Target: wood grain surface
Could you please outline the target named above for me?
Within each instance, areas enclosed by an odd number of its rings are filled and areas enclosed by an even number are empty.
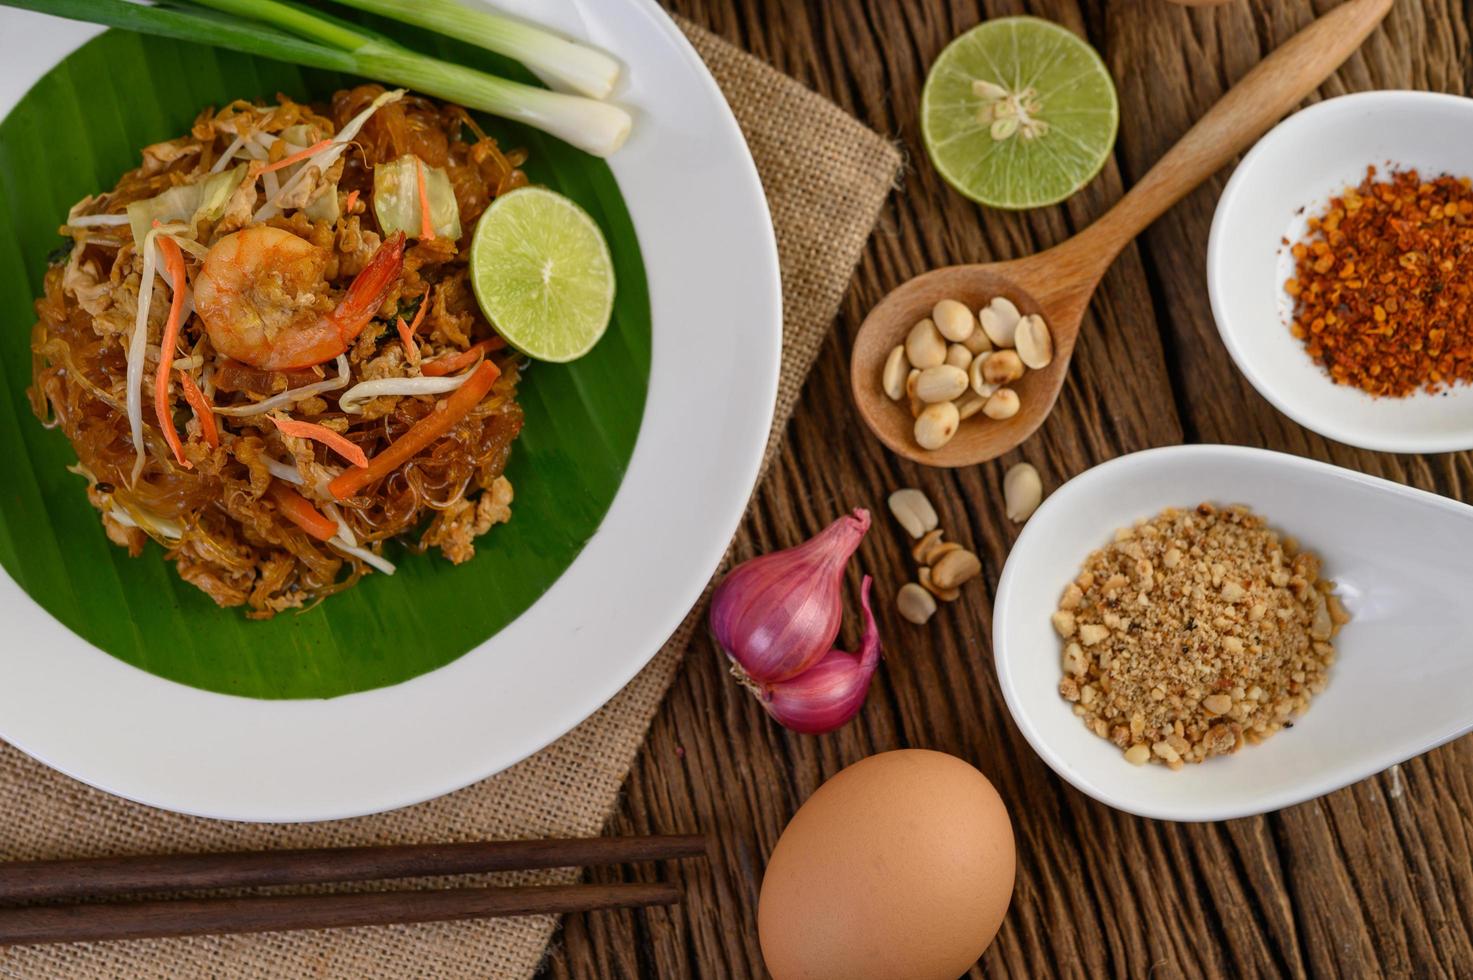
[[[1231,168],[1226,168],[1157,221],[1107,274],[1088,311],[1067,383],[1051,419],[1017,450],[992,463],[953,471],[925,469],[891,455],[863,428],[849,400],[849,344],[866,311],[897,283],[936,265],[1015,258],[1057,243],[1100,214],[1267,52],[1336,3],[1332,0],[1236,0],[1219,7],[1186,8],[1158,0],[1042,0],[979,3],[947,0],[665,0],[667,5],[791,74],[904,145],[911,162],[883,214],[788,433],[786,446],[737,538],[738,558],[793,544],[855,505],[882,512],[887,492],[905,484],[925,488],[956,538],[974,542],[985,576],[923,629],[904,623],[886,601],[878,604],[888,654],[861,717],[834,735],[815,738],[784,733],[728,677],[719,655],[704,638],[692,648],[630,777],[609,833],[707,832],[717,838],[712,863],[672,869],[685,899],[676,909],[569,916],[542,974],[548,978],[763,976],[754,919],[764,860],[795,808],[827,777],[864,755],[899,747],[927,747],[958,754],[989,774],[1011,809],[1020,864],[1012,908],[997,939],[970,975],[981,977],[1473,977],[1473,738],[1466,738],[1327,797],[1267,816],[1208,825],[1174,825],[1119,814],[1063,784],[1029,749],[1006,711],[990,661],[991,595],[1016,530],[1004,517],[1000,484],[1007,465],[1025,459],[1039,467],[1048,488],[1122,453],[1186,440],[1262,446],[1327,460],[1473,503],[1473,453],[1400,457],[1360,451],[1319,438],[1276,412],[1234,369],[1213,325],[1205,289],[1204,258],[1212,210]],[[1121,128],[1113,157],[1097,180],[1065,204],[1019,215],[980,209],[945,186],[921,149],[916,112],[926,68],[947,41],[986,17],[1020,13],[1056,20],[1085,35],[1103,54],[1120,90]],[[1374,88],[1418,88],[1464,94],[1473,76],[1468,6],[1447,0],[1397,0],[1388,20],[1314,98]],[[858,563],[889,593],[910,573],[902,535],[882,516],[862,547]],[[656,869],[640,865],[594,871],[592,881],[650,880]]]

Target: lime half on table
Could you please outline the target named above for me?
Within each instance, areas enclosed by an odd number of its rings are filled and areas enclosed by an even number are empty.
[[[1099,172],[1113,147],[1118,123],[1118,104],[1112,80],[1097,52],[1074,33],[1054,23],[1031,17],[1009,17],[987,21],[960,36],[944,49],[930,70],[922,97],[921,117],[923,141],[935,167],[952,186],[973,200],[995,208],[1022,209],[1057,203],[1072,195]]]
[[[472,240],[469,257],[472,286],[482,310],[500,335],[513,347],[537,361],[568,362],[583,356],[597,343],[608,327],[613,309],[615,279],[611,254],[599,226],[581,207],[567,197],[545,188],[523,187],[496,198],[480,218]]]

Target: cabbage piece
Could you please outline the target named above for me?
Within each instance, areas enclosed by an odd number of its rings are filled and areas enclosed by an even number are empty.
[[[160,224],[185,221],[193,228],[200,220],[216,220],[222,215],[231,196],[246,176],[247,164],[241,164],[233,169],[210,175],[195,183],[173,187],[154,197],[128,204],[126,210],[136,246],[141,250],[144,239],[156,219]]]
[[[336,182],[329,184],[323,183],[298,189],[310,198],[301,210],[310,221],[335,223],[340,215]],[[260,147],[259,158],[264,159],[277,140],[283,143],[283,156],[289,156],[316,144],[322,139],[319,129],[311,124],[295,124],[284,129],[276,136],[263,141],[258,138],[255,145]],[[268,199],[280,198],[282,188],[308,166],[321,166],[316,157],[320,154],[279,171],[278,182]]]
[[[383,105],[396,101],[404,96],[406,89],[396,89],[382,93],[366,108],[342,127],[332,139],[331,145],[312,157],[320,172],[327,172],[344,153],[367,120]],[[262,222],[281,213],[281,209],[268,201],[254,212],[252,221]],[[280,189],[289,195],[304,175],[299,169]],[[336,201],[332,205],[336,210]]]
[[[336,222],[340,214],[337,189],[335,182],[308,202],[304,212],[308,219],[315,222],[323,221],[331,223]]]
[[[313,189],[314,196],[304,210],[305,215],[314,222],[336,222],[340,215],[337,185],[335,181],[324,190]],[[291,154],[318,143],[323,137],[316,126],[308,124],[296,124],[281,130],[280,137],[287,142],[287,153]],[[294,174],[303,166],[315,165],[311,159],[287,169],[289,174]]]
[[[461,236],[461,225],[458,207],[448,175],[444,170],[424,164],[415,154],[406,154],[394,160],[374,166],[373,207],[385,236],[401,230],[411,237],[419,237],[421,230],[421,213],[418,189],[418,169],[423,166],[432,227],[436,235],[456,240]]]
[[[294,124],[283,129],[278,135],[288,143],[288,152],[294,152],[312,145],[323,139],[317,127],[310,124]]]

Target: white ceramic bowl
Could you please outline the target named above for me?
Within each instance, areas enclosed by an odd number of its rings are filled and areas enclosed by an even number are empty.
[[[1472,604],[1467,596],[1473,540],[1473,508],[1444,498],[1300,457],[1232,446],[1180,446],[1135,453],[1090,469],[1050,495],[1024,528],[1005,566],[994,607],[994,661],[1006,702],[1027,740],[1051,767],[1078,789],[1109,805],[1141,816],[1188,821],[1226,819],[1274,810],[1330,792],[1473,730]],[[1109,542],[1114,530],[1171,506],[1191,507],[1203,501],[1246,504],[1322,557],[1325,576],[1334,580],[1353,619],[1336,638],[1338,656],[1327,687],[1294,726],[1255,746],[1173,772],[1161,765],[1132,766],[1113,744],[1090,733],[1058,693],[1061,647],[1049,619],[1066,584],[1074,578],[1089,552]]]
[[[774,233],[752,157],[716,83],[676,24],[651,0],[497,0],[500,6],[614,51],[628,69],[618,99],[637,113],[630,141],[609,160],[634,222],[647,271],[653,322],[653,360],[639,440],[614,502],[596,534],[554,585],[512,624],[457,661],[401,684],[326,700],[265,701],[200,691],[145,673],[94,648],[59,624],[0,571],[0,736],[54,768],[116,794],[168,809],[221,818],[284,821],[341,818],[403,806],[459,788],[518,762],[589,717],[648,663],[698,599],[744,514],[770,428],[780,362],[781,296]],[[52,63],[98,31],[93,27],[0,6],[0,117]]]
[[[1294,267],[1287,245],[1301,238],[1309,216],[1323,210],[1331,196],[1360,182],[1371,164],[1383,175],[1389,168],[1415,168],[1425,175],[1473,175],[1473,100],[1449,95],[1403,91],[1384,91],[1349,95],[1320,103],[1294,114],[1262,138],[1236,170],[1219,200],[1208,243],[1208,289],[1217,326],[1234,361],[1260,394],[1295,421],[1327,437],[1362,448],[1398,452],[1441,452],[1473,448],[1473,387],[1465,385],[1437,395],[1419,394],[1401,399],[1373,398],[1356,388],[1333,384],[1290,333],[1292,302],[1282,287]]]

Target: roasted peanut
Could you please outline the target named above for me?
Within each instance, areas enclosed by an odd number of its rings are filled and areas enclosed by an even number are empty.
[[[1041,503],[1042,497],[1042,482],[1038,471],[1029,463],[1019,463],[1010,468],[1005,475],[1003,483],[1005,510],[1008,518],[1018,524],[1027,520]]]
[[[907,359],[914,368],[923,369],[944,363],[946,352],[946,342],[931,319],[926,318],[914,325],[908,335],[904,346]]]
[[[938,516],[932,504],[923,492],[914,488],[903,488],[893,492],[888,499],[888,505],[894,517],[913,538],[919,538],[936,528],[939,522]]]
[[[944,532],[938,528],[929,531],[916,542],[912,548],[912,556],[915,561],[924,565],[930,565],[929,556],[931,549],[941,542]]]
[[[955,588],[981,574],[981,562],[975,554],[960,548],[939,557],[931,567],[931,581],[937,588],[947,590]]]
[[[931,569],[922,567],[919,571],[918,579],[923,588],[939,599],[949,602],[954,601],[960,597],[960,590],[955,588],[949,589],[944,589],[936,585],[931,576]]]
[[[958,343],[968,338],[976,328],[976,321],[968,307],[954,299],[943,299],[934,306],[932,313],[932,319],[941,334],[949,341]]]
[[[985,382],[994,385],[1006,385],[1021,378],[1025,372],[1024,364],[1016,352],[1009,350],[999,350],[988,355],[982,367],[982,376]]]
[[[993,346],[985,331],[981,329],[977,329],[965,340],[961,342],[974,357],[992,350]]]
[[[971,387],[974,393],[984,400],[989,397],[996,391],[998,386],[987,382],[984,375],[984,370],[986,362],[994,352],[987,352],[976,356],[969,367],[969,378]]]
[[[1015,347],[1022,362],[1030,369],[1040,369],[1047,366],[1053,358],[1053,345],[1050,331],[1042,317],[1036,314],[1030,314],[1020,320],[1015,333]]]
[[[915,384],[915,395],[928,404],[952,401],[968,389],[968,373],[960,368],[944,364],[922,370]]]
[[[1020,408],[1020,400],[1016,392],[1009,388],[1004,387],[996,390],[988,399],[983,408],[983,413],[996,420],[1004,420],[1012,417],[1017,414]]]
[[[1021,316],[1016,306],[1009,300],[1000,296],[994,298],[988,306],[979,311],[978,317],[982,328],[992,343],[997,347],[1010,348],[1014,346],[1015,333]]]
[[[949,400],[927,405],[916,418],[914,429],[914,435],[917,442],[924,450],[935,450],[941,448],[955,435],[960,423],[959,413],[954,403]]]
[[[936,601],[928,591],[916,583],[907,583],[898,591],[896,599],[897,609],[904,618],[913,624],[924,625],[936,611]]]
[[[985,403],[985,399],[973,391],[967,391],[954,402],[957,406],[960,420],[964,421],[981,411]]]
[[[906,395],[906,382],[910,368],[903,345],[897,345],[887,357],[882,374],[882,387],[887,397],[894,401],[898,401]]]

